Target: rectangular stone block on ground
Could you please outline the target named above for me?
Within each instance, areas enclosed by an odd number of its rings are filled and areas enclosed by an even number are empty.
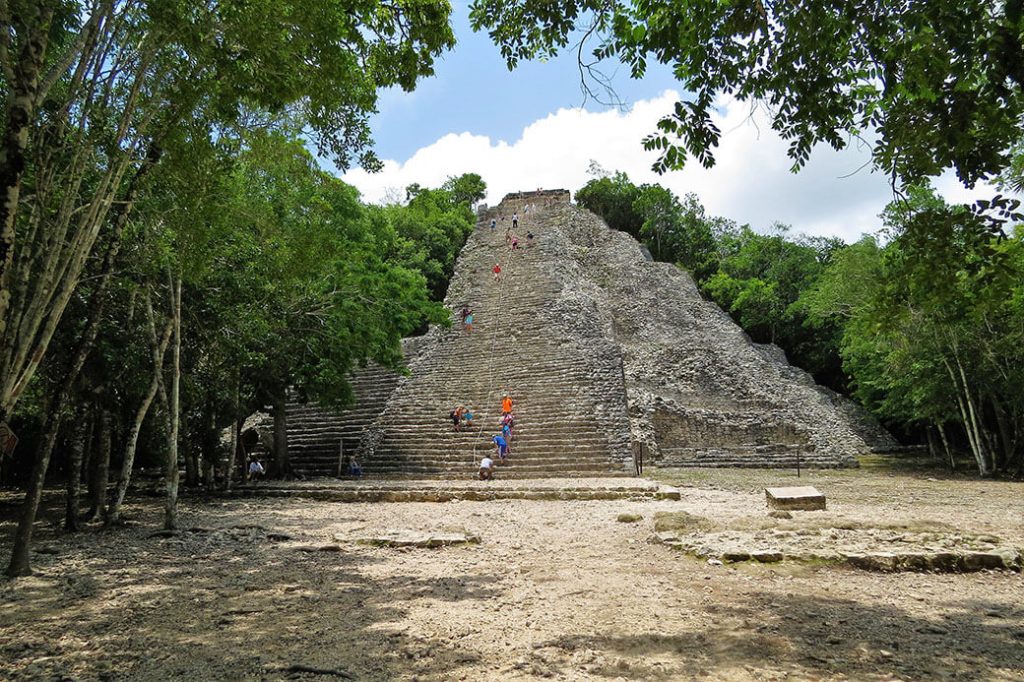
[[[768,508],[784,510],[805,510],[809,511],[826,509],[826,500],[824,495],[815,488],[810,486],[800,487],[765,488]]]

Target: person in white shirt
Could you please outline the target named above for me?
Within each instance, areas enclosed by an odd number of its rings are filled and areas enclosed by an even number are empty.
[[[251,461],[249,465],[249,476],[250,480],[257,480],[261,478],[265,475],[265,470],[262,464],[254,458]]]
[[[486,456],[480,461],[479,478],[481,480],[493,480],[493,470],[494,462],[490,457]]]

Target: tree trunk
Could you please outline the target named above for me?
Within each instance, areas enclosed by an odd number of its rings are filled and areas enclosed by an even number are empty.
[[[228,456],[227,456],[224,469],[225,477],[224,488],[227,492],[231,490],[233,472],[237,460],[240,443],[240,433],[243,422],[239,415],[240,411],[240,373],[236,367],[236,373],[232,404],[232,412],[233,418]]]
[[[936,427],[938,431],[952,472],[956,472],[956,465],[954,456],[949,444],[943,423],[937,423]]]
[[[207,491],[213,491],[215,487],[215,478],[216,466],[218,462],[221,451],[220,442],[220,433],[217,427],[217,415],[216,410],[212,404],[209,408],[209,433],[208,440],[202,454],[202,464],[203,482],[204,486]]]
[[[39,448],[35,457],[26,495],[14,540],[11,558],[6,573],[11,577],[31,575],[30,552],[32,535],[51,454],[60,428],[61,421],[59,415],[61,411],[59,407],[46,422]]]
[[[176,281],[172,281],[172,291],[174,338],[172,360],[172,380],[170,400],[170,415],[171,425],[166,465],[166,494],[164,524],[164,530],[177,530],[177,505],[179,481],[178,454],[179,427],[180,419],[180,362],[181,338],[181,301],[182,283],[180,277]]]
[[[190,448],[184,455],[185,471],[185,479],[186,487],[194,488],[199,485],[200,478],[199,474],[200,468],[199,456],[194,448]]]
[[[996,468],[1001,471],[1008,470],[1013,460],[1015,447],[1015,437],[1012,433],[1007,413],[1001,401],[993,395],[991,402],[996,419],[999,437],[1000,447],[1000,455],[999,459],[996,463]]]
[[[119,479],[105,519],[107,525],[112,525],[120,522],[120,510],[130,482],[139,435],[148,412],[160,385],[165,353],[173,331],[173,320],[169,320],[160,339],[154,342],[151,351],[153,362],[153,376],[147,392],[138,408],[131,428],[126,439],[125,448]],[[155,337],[155,329],[151,306],[147,299],[151,337]]]
[[[7,314],[11,301],[11,270],[13,265],[15,244],[15,223],[20,201],[20,191],[26,165],[26,154],[37,98],[40,72],[44,63],[54,10],[52,6],[38,7],[36,21],[26,38],[14,70],[14,81],[5,84],[9,90],[3,141],[3,146],[0,150],[0,338],[6,332]],[[14,406],[4,406],[5,410]],[[5,413],[0,418],[7,418]]]
[[[286,405],[287,399],[287,388],[282,388],[275,397],[273,405],[274,433],[274,451],[276,475],[280,477],[286,477],[290,472],[288,446]]]
[[[232,484],[233,472],[240,461],[244,472],[246,460],[241,435],[241,430],[245,420],[239,417],[235,421],[232,427],[231,449],[227,462],[225,473],[225,490],[230,492]]]
[[[98,431],[98,440],[93,456],[93,468],[91,473],[89,490],[90,504],[90,509],[87,518],[106,518],[107,489],[109,482],[109,468],[112,445],[112,415],[105,407],[99,406]]]
[[[29,561],[32,531],[45,477],[60,421],[60,415],[71,387],[77,379],[93,347],[99,331],[105,299],[120,246],[120,241],[138,190],[138,183],[160,157],[160,148],[152,147],[144,163],[136,173],[125,200],[118,205],[109,246],[101,267],[99,282],[91,295],[88,309],[90,318],[82,337],[79,341],[73,359],[49,410],[48,426],[44,426],[44,432],[50,432],[50,437],[44,437],[42,449],[37,452],[22,513],[7,574],[13,576],[27,575],[31,573]],[[12,407],[18,394],[14,394],[11,404],[0,406],[0,418]],[[0,337],[3,330],[3,316],[0,314]],[[0,290],[7,291],[6,285],[0,284]]]
[[[87,442],[91,442],[94,420],[91,415],[80,413],[75,416],[75,425],[72,437],[67,475],[65,530],[69,532],[76,532],[80,530],[80,509],[79,500],[83,458]]]
[[[964,430],[968,440],[969,446],[978,466],[979,475],[984,476],[988,475],[987,460],[984,450],[984,445],[976,428],[974,417],[973,403],[966,378],[958,359],[957,363],[961,370],[960,374],[961,384],[954,369],[947,359],[943,358],[943,362],[954,386],[954,394],[957,401]]]

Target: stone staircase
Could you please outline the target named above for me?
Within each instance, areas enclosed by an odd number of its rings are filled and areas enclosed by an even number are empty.
[[[628,426],[620,358],[611,342],[580,343],[562,336],[550,313],[563,293],[563,282],[552,275],[552,264],[560,258],[556,244],[544,238],[544,209],[537,202],[527,214],[524,203],[507,200],[484,214],[460,256],[446,302],[454,312],[467,303],[474,312],[474,331],[468,334],[455,319],[450,329],[433,329],[417,357],[410,359],[411,376],[401,382],[380,417],[370,428],[360,447],[364,471],[375,476],[468,478],[476,474],[481,457],[494,451],[490,438],[499,432],[500,402],[504,392],[514,397],[516,421],[510,461],[498,468],[497,477],[622,476],[630,458]],[[515,210],[520,214],[520,238],[531,228],[537,236],[533,243],[513,252],[506,246],[505,231]],[[469,406],[475,415],[473,428],[455,433],[447,416],[459,404]],[[499,261],[503,272],[496,283],[490,269]],[[500,222],[496,230],[488,228],[492,216]]]
[[[290,462],[293,473],[301,477],[328,476],[337,475],[342,446],[345,453],[355,454],[364,431],[382,410],[399,380],[399,375],[394,371],[375,364],[352,372],[350,380],[356,403],[349,409],[333,410],[311,402],[289,401],[286,406]]]

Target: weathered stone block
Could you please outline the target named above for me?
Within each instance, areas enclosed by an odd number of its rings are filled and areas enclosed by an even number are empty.
[[[767,503],[770,508],[784,510],[804,510],[809,511],[826,509],[826,497],[815,488],[810,486],[765,489]]]
[[[656,495],[656,499],[671,500],[681,500],[681,495],[679,489],[671,486],[663,485],[658,488]]]

